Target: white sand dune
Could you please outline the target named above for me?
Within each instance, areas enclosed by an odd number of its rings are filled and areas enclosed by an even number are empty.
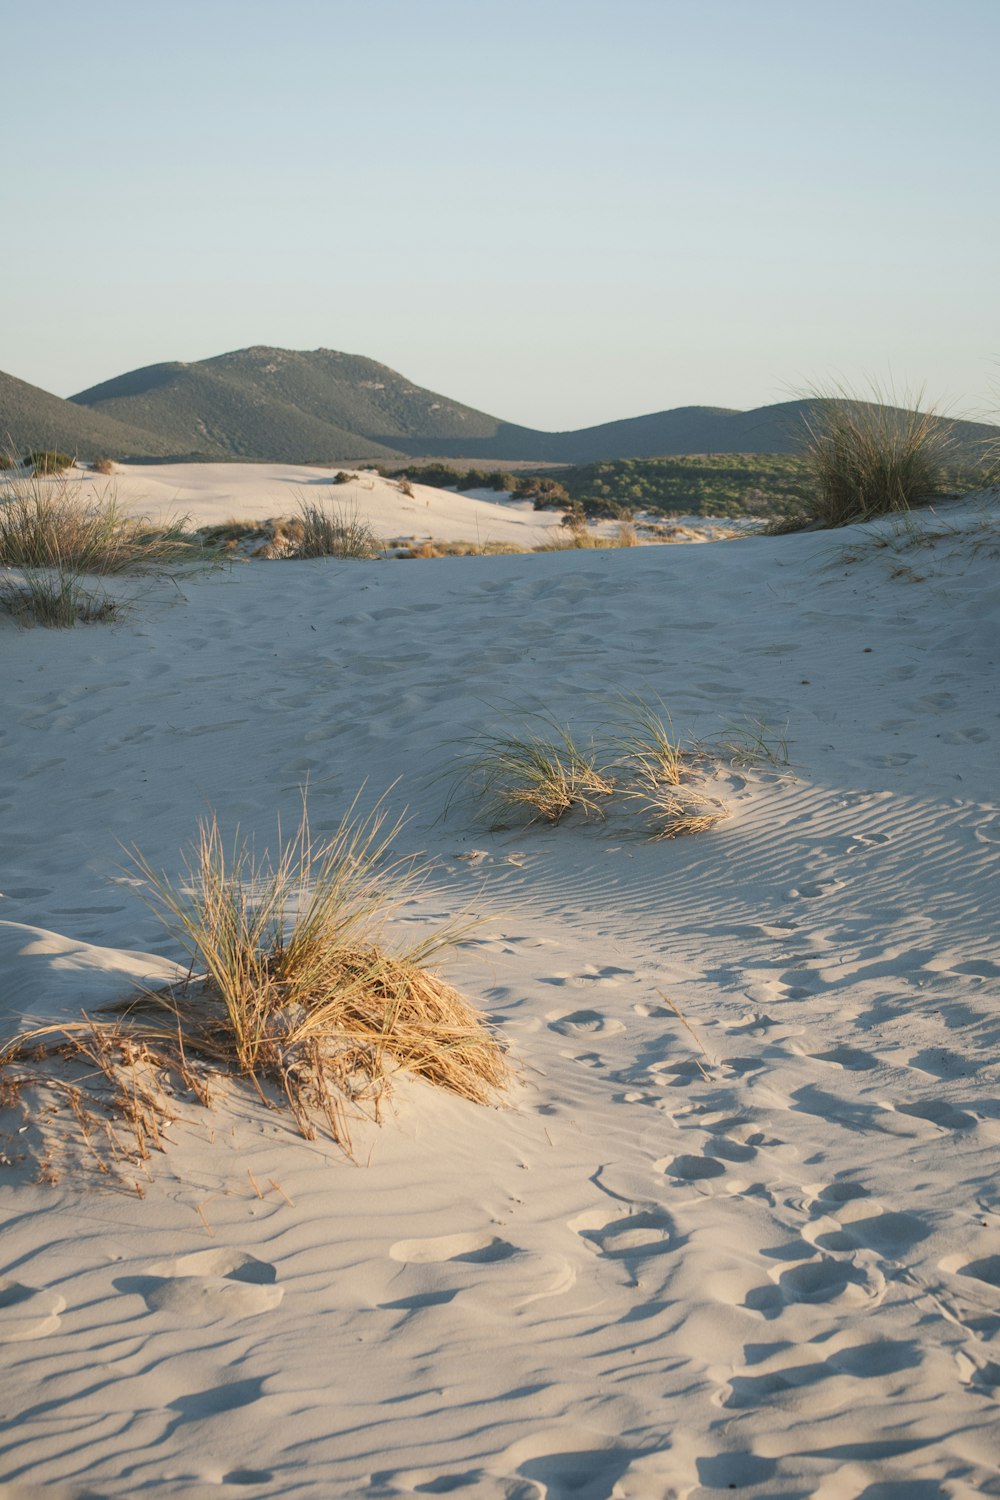
[[[964,1500],[1000,1493],[1000,1069],[995,877],[1000,850],[995,682],[1000,594],[980,508],[949,509],[947,534],[930,545],[880,549],[858,530],[671,548],[432,561],[252,564],[144,590],[123,624],[56,632],[0,626],[2,664],[0,930],[7,1024],[120,995],[178,957],[121,871],[123,843],[174,874],[200,814],[211,808],[265,845],[307,781],[314,826],[331,828],[362,784],[411,810],[402,848],[429,852],[433,880],[398,919],[405,930],[470,907],[488,919],[447,971],[497,1022],[521,1068],[507,1109],[486,1110],[409,1082],[382,1128],[358,1127],[355,1165],[246,1096],[185,1109],[139,1198],[76,1175],[40,1185],[33,1130],[1,1139],[0,1344],[4,1412],[0,1497],[473,1495],[491,1500],[702,1500],[733,1492],[760,1500]],[[712,781],[732,815],[704,837],[649,844],[615,814],[607,824],[489,833],[461,798],[445,810],[457,740],[540,709],[585,734],[613,721],[621,692],[661,697],[679,734],[705,736],[747,718],[787,731],[792,770],[721,768]],[[236,494],[196,504],[249,513]]]
[[[502,502],[414,483],[411,496],[403,492],[400,482],[363,470],[345,471],[358,476],[346,483],[332,484],[336,468],[270,464],[193,464],[119,465],[111,478],[83,470],[69,470],[68,481],[86,495],[113,491],[128,512],[143,515],[158,523],[183,518],[193,527],[221,524],[231,520],[259,520],[296,514],[301,501],[333,505],[367,520],[381,541],[405,537],[486,543],[505,542],[530,547],[545,539],[546,532],[561,522],[560,512],[536,512],[529,501]]]

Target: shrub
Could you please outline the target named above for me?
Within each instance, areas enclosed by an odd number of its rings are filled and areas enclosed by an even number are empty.
[[[24,462],[34,475],[45,475],[58,474],[73,466],[74,459],[68,454],[55,450],[32,450],[25,457]]]
[[[570,503],[570,496],[564,485],[559,481],[542,476],[522,476],[517,480],[515,493],[520,497],[533,499],[535,509],[562,508]]]
[[[922,411],[887,404],[878,388],[873,389],[874,401],[863,401],[842,390],[830,395],[812,393],[813,406],[806,422],[808,437],[803,456],[816,488],[807,509],[810,518],[829,528],[862,521],[884,513],[905,511],[942,493],[947,475],[947,460],[955,448],[951,428],[932,410]]]
[[[102,456],[97,458],[92,462],[91,467],[93,472],[106,476],[112,475],[115,471],[115,465],[113,460],[108,457]]]

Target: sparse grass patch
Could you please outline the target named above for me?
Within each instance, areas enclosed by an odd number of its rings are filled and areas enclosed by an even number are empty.
[[[662,703],[657,708],[639,696],[619,698],[619,715],[604,758],[592,742],[582,749],[568,729],[547,715],[535,715],[527,721],[540,727],[519,732],[485,733],[471,738],[468,752],[460,757],[461,778],[447,799],[446,812],[463,788],[468,788],[489,817],[492,829],[508,828],[511,815],[526,814],[528,822],[557,823],[576,808],[587,818],[612,816],[617,805],[638,806],[650,838],[663,839],[706,831],[729,815],[724,801],[702,790],[707,777],[720,768],[762,766],[782,768],[788,765],[787,740],[756,720],[729,728],[711,740],[682,741],[676,737]]]
[[[595,534],[584,528],[569,527],[564,531],[552,531],[545,542],[538,544],[533,550],[540,553],[580,550],[613,550],[625,546],[638,545],[637,541],[621,541],[616,535],[602,536]]]
[[[123,605],[105,594],[92,592],[81,585],[79,576],[59,570],[42,570],[26,569],[19,575],[0,581],[0,607],[22,626],[38,625],[51,628],[70,628],[79,623],[105,623],[120,617]]]
[[[595,749],[581,747],[566,728],[545,716],[536,716],[537,729],[519,733],[482,734],[473,740],[464,762],[464,781],[487,814],[493,827],[503,827],[511,816],[527,815],[527,822],[557,823],[575,809],[588,818],[605,816],[602,803],[615,789],[610,775],[598,765]]]
[[[531,549],[507,542],[495,542],[477,543],[461,541],[430,541],[409,546],[396,552],[397,557],[407,559],[432,559],[444,557],[515,555],[527,554]]]
[[[889,522],[878,527],[867,528],[840,552],[839,562],[850,564],[883,553],[890,557],[903,555],[923,549],[934,549],[939,543],[975,554],[983,552],[990,556],[1000,556],[1000,511],[996,505],[983,500],[973,514],[947,519],[932,508],[918,517],[908,514],[891,517]],[[898,567],[893,575],[920,582],[918,575],[906,567]]]
[[[0,1063],[17,1066],[20,1086],[51,1079],[51,1063],[71,1052],[98,1055],[96,1086],[84,1099],[83,1114],[112,1118],[132,1133],[139,1151],[158,1145],[162,1123],[172,1115],[171,1095],[193,1092],[205,1104],[215,1081],[243,1080],[269,1102],[289,1108],[301,1132],[312,1139],[321,1123],[348,1153],[351,1118],[363,1113],[375,1118],[400,1069],[478,1103],[493,1102],[509,1081],[504,1048],[471,1003],[426,964],[464,933],[457,924],[408,947],[394,947],[386,939],[386,923],[420,873],[411,861],[394,858],[390,847],[401,825],[389,823],[381,802],[368,816],[352,808],[329,840],[314,842],[305,813],[289,839],[279,829],[275,857],[259,856],[239,834],[228,847],[214,817],[201,824],[180,882],[154,870],[138,851],[134,856],[146,900],[191,962],[188,983],[141,994],[111,1020],[36,1029],[13,1040],[0,1055]]]
[[[768,767],[780,770],[789,767],[787,730],[777,730],[759,719],[748,719],[742,722],[730,725],[717,734],[706,739],[693,741],[691,747],[692,757],[701,761],[741,768],[753,768]]]

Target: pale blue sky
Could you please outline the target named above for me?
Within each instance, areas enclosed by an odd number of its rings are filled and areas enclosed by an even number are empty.
[[[459,0],[0,0],[4,169],[0,369],[64,395],[147,362],[198,359],[254,343],[366,353],[432,388],[513,421],[568,428],[693,402],[748,408],[832,377],[916,388],[970,416],[1000,408],[1000,210],[996,93],[1000,0]]]

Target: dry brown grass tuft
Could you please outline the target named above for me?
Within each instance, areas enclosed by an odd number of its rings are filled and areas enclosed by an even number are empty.
[[[692,835],[708,831],[728,816],[728,810],[720,800],[706,796],[690,787],[676,787],[638,777],[623,789],[623,794],[639,803],[650,839],[659,840]]]
[[[730,727],[711,740],[682,741],[676,737],[662,702],[654,705],[639,696],[622,696],[606,756],[592,742],[583,749],[567,728],[545,714],[528,717],[538,728],[519,732],[479,734],[467,740],[468,750],[459,756],[460,778],[446,801],[445,812],[466,789],[484,807],[493,829],[506,828],[517,813],[526,814],[528,823],[556,824],[576,809],[586,819],[611,817],[619,804],[640,806],[646,831],[653,840],[705,832],[729,816],[724,801],[703,791],[707,778],[724,767],[768,767],[780,770],[788,766],[787,741],[764,724],[753,720]]]
[[[76,1090],[74,1117],[90,1152],[108,1162],[146,1160],[150,1146],[161,1147],[164,1124],[175,1116],[179,1097],[209,1103],[213,1083],[225,1078],[249,1084],[260,1096],[289,1109],[302,1133],[312,1139],[320,1125],[349,1153],[352,1117],[375,1117],[401,1069],[477,1103],[490,1103],[507,1086],[509,1071],[504,1048],[469,1001],[427,965],[427,959],[457,941],[465,929],[455,925],[405,949],[394,949],[385,938],[386,922],[421,873],[410,860],[393,859],[389,848],[398,831],[380,804],[366,817],[352,809],[329,840],[314,844],[305,812],[291,839],[278,834],[277,855],[259,857],[238,835],[227,850],[214,817],[202,823],[180,883],[155,872],[138,852],[133,860],[144,882],[144,898],[191,960],[187,983],[137,995],[111,1020],[33,1029],[17,1038],[0,1055],[8,1084]],[[58,1081],[58,1062],[89,1063],[88,1082]],[[100,1135],[101,1150],[94,1149],[95,1120],[111,1124]]]

